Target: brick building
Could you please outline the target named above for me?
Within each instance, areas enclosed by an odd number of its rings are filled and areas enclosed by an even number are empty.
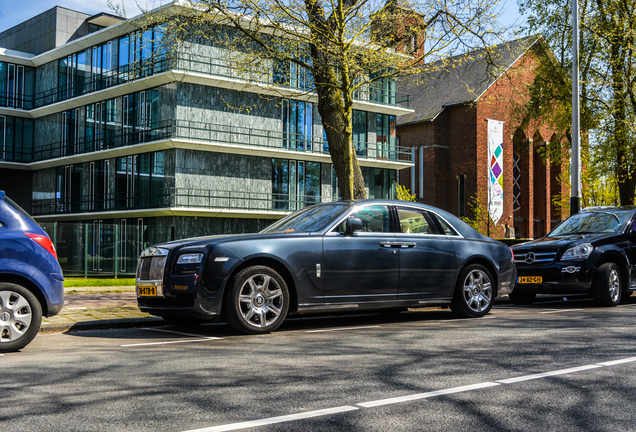
[[[419,201],[443,208],[461,217],[472,217],[470,204],[486,205],[489,173],[487,119],[503,121],[503,213],[491,237],[505,236],[505,226],[514,227],[516,238],[537,238],[544,235],[564,217],[553,201],[554,196],[569,195],[569,187],[564,181],[567,174],[566,157],[558,161],[543,160],[541,148],[557,136],[556,132],[540,122],[522,122],[515,111],[528,97],[527,86],[532,83],[537,65],[546,60],[547,45],[541,36],[513,41],[493,48],[488,62],[484,51],[473,52],[469,61],[457,61],[444,71],[411,78],[400,83],[401,90],[411,93],[413,113],[397,117],[397,133],[401,147],[410,147],[414,167],[400,171],[400,183],[410,189]]]

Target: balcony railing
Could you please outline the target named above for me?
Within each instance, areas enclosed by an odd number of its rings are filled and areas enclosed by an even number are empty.
[[[163,188],[144,191],[130,191],[122,193],[98,194],[94,196],[80,196],[32,201],[31,213],[36,216],[61,214],[105,212],[124,210],[163,208],[211,209],[222,209],[232,211],[288,212],[322,202],[332,202],[334,198],[309,195],[300,195],[211,190],[182,188]]]
[[[141,128],[135,131],[129,130],[107,130],[102,134],[39,146],[33,152],[33,161],[40,161],[92,152],[117,148],[143,143],[171,139],[179,139],[278,150],[283,149],[298,152],[321,154],[329,154],[328,145],[323,139],[306,135],[220,124],[214,124],[183,120],[168,120],[156,123],[153,127]],[[410,148],[382,143],[374,143],[354,142],[358,157],[364,159],[410,162],[411,155]]]
[[[154,75],[169,70],[182,71],[229,79],[293,89],[311,92],[315,91],[312,74],[308,71],[291,69],[283,72],[278,68],[273,66],[265,71],[261,68],[236,68],[236,61],[229,57],[209,57],[183,53],[176,53],[171,56],[164,56],[123,66],[117,69],[104,71],[100,76],[94,76],[87,72],[85,78],[75,77],[72,82],[38,93],[34,96],[27,96],[22,103],[25,109],[37,108],[108,88],[138,79]],[[356,91],[354,95],[355,100],[368,102],[391,106],[397,106],[409,108],[411,95],[384,88],[379,83],[363,87]]]

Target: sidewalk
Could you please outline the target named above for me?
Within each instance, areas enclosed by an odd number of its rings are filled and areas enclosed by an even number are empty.
[[[128,287],[103,287],[65,288],[65,305],[60,313],[50,318],[43,317],[40,333],[55,333],[68,331],[113,328],[126,328],[161,325],[165,323],[161,318],[151,316],[147,313],[143,313],[138,309],[134,286]]]

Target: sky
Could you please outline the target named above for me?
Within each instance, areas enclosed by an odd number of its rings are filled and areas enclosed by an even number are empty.
[[[96,14],[102,12],[113,13],[107,4],[107,0],[29,0],[23,1],[26,7],[15,7],[16,3],[11,0],[0,0],[0,32],[10,28],[57,5],[70,9],[90,14]],[[137,3],[144,9],[151,9],[169,1],[170,0],[123,0],[126,12],[128,18],[136,16],[140,13]],[[501,24],[509,26],[519,22],[520,18],[516,0],[504,0],[503,4],[504,12],[500,20]],[[113,3],[121,3],[122,0],[113,0]]]

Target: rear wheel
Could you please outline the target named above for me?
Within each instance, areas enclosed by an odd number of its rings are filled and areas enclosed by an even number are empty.
[[[261,334],[273,331],[281,325],[287,314],[289,306],[289,294],[287,286],[283,278],[274,270],[265,266],[252,266],[240,272],[233,278],[230,291],[224,300],[224,313],[227,323],[238,332],[250,334]]]
[[[42,320],[42,309],[40,304],[34,294],[22,286],[10,283],[0,283],[0,352],[10,352],[18,350],[24,347],[33,340],[40,328]]]
[[[594,275],[592,283],[592,293],[595,300],[600,306],[616,306],[620,303],[622,287],[621,286],[620,271],[616,263],[611,262],[607,262],[598,267]]]
[[[493,297],[492,278],[486,268],[478,264],[472,264],[463,269],[459,278],[450,307],[455,314],[461,317],[470,318],[481,317],[487,314],[492,307]]]
[[[531,292],[526,292],[514,290],[508,295],[509,299],[513,304],[518,305],[528,305],[534,302],[536,294]]]

